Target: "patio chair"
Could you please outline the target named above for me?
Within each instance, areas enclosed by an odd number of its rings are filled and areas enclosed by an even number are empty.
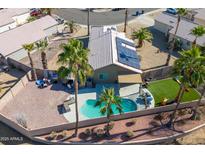
[[[43,88],[47,86],[46,82],[43,80],[36,80],[36,82],[35,82],[38,88]]]
[[[64,101],[64,103],[68,103],[66,104],[70,105],[75,103],[75,98],[74,97],[70,97],[70,98]]]
[[[67,101],[66,99],[63,104],[66,111],[69,112],[70,110],[70,106],[68,106],[75,103],[75,101],[74,97],[70,97]]]

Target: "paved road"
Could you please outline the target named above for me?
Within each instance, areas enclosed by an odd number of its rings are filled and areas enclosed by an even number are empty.
[[[125,14],[125,10],[119,10],[121,11],[117,11],[99,12],[90,12],[90,24],[93,25],[107,25],[118,24],[124,22]],[[75,9],[67,8],[65,9],[57,9],[53,10],[53,13],[58,15],[66,20],[70,21],[72,20],[79,24],[86,25],[87,25],[87,11],[79,10],[81,9]],[[149,12],[157,9],[152,8],[130,8],[128,12],[128,20],[131,20],[135,18],[136,11],[142,12],[140,11],[144,10],[145,14],[147,12]]]

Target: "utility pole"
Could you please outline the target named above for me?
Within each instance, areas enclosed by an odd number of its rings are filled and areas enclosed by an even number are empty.
[[[124,30],[125,34],[127,29],[127,24],[128,12],[128,8],[126,8],[125,11],[125,17]]]
[[[88,37],[90,34],[90,8],[88,8],[87,11],[88,15],[87,13],[87,23],[88,33]]]

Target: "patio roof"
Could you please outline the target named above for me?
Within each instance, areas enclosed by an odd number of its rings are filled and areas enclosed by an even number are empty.
[[[142,79],[140,74],[129,74],[127,75],[118,75],[118,82],[121,83],[142,83]]]

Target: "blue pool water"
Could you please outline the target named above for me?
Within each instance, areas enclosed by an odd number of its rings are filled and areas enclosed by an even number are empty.
[[[85,102],[85,103],[80,109],[81,115],[82,113],[85,117],[90,118],[95,118],[104,116],[100,113],[100,109],[101,107],[99,106],[95,107],[96,101],[97,100],[95,100],[90,99]],[[129,112],[137,110],[137,105],[132,100],[128,99],[122,99],[122,103],[121,104],[123,111],[123,113]],[[119,112],[114,105],[113,107],[112,105],[112,107],[114,114],[119,114]]]

